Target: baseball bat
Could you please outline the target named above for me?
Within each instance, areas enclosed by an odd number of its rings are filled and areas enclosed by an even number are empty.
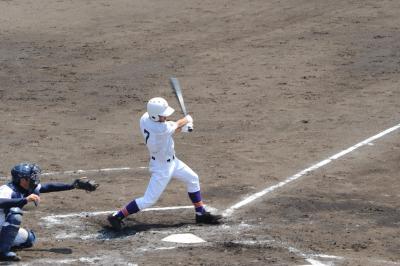
[[[170,79],[170,83],[172,88],[174,91],[182,111],[185,116],[187,115],[187,112],[186,107],[184,102],[181,88],[178,79],[174,77],[171,77]],[[188,129],[188,131],[192,131],[193,130],[190,126]]]

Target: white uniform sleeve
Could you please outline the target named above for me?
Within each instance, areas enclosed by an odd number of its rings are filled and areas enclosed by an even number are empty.
[[[170,135],[174,133],[178,126],[177,122],[172,121],[168,121],[165,123],[166,127],[166,134],[169,134]]]
[[[13,193],[12,188],[11,190],[8,186],[4,185],[2,186],[0,186],[0,198],[11,199],[12,193]]]

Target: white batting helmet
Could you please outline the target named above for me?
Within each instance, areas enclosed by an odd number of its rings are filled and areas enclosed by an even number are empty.
[[[151,120],[155,121],[159,121],[159,116],[170,116],[175,110],[169,106],[167,101],[164,99],[160,97],[157,97],[150,99],[148,103],[147,104],[147,111]]]

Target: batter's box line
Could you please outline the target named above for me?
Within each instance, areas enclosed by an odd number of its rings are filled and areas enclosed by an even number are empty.
[[[40,219],[43,220],[49,225],[51,225],[64,224],[63,219],[78,218],[84,218],[93,216],[106,215],[110,214],[115,212],[115,210],[113,211],[105,211],[89,212],[69,213],[67,214],[51,215],[44,217]],[[189,205],[191,206],[181,206],[163,207],[159,207],[149,208],[142,210],[142,212],[155,211],[168,211],[173,210],[190,209],[194,209],[193,205]],[[206,208],[209,210],[215,210],[214,208],[208,207]]]
[[[83,170],[79,169],[79,170],[59,171],[47,172],[40,174],[43,176],[47,176],[68,175],[78,175],[94,173],[114,172],[125,171],[130,171],[137,170],[148,169],[148,167],[142,166],[140,167],[125,167],[107,168],[95,169]],[[0,180],[8,180],[11,178],[4,176],[0,176]]]
[[[104,265],[119,265],[134,266],[138,266],[138,264],[126,261],[121,259],[120,257],[118,258],[113,257],[109,256],[97,256],[95,257],[84,257],[76,258],[58,259],[54,259],[44,258],[22,263],[16,265],[21,265],[25,266],[32,265],[84,265],[97,265],[107,263]]]

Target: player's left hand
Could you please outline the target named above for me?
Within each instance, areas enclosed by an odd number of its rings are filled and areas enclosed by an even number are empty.
[[[90,192],[94,191],[98,188],[99,184],[98,184],[93,180],[87,179],[87,177],[82,177],[80,178],[75,180],[72,184],[75,189],[81,189]]]
[[[181,131],[187,133],[189,133],[193,131],[193,125],[194,127],[193,123],[188,123],[184,126],[183,126]]]

